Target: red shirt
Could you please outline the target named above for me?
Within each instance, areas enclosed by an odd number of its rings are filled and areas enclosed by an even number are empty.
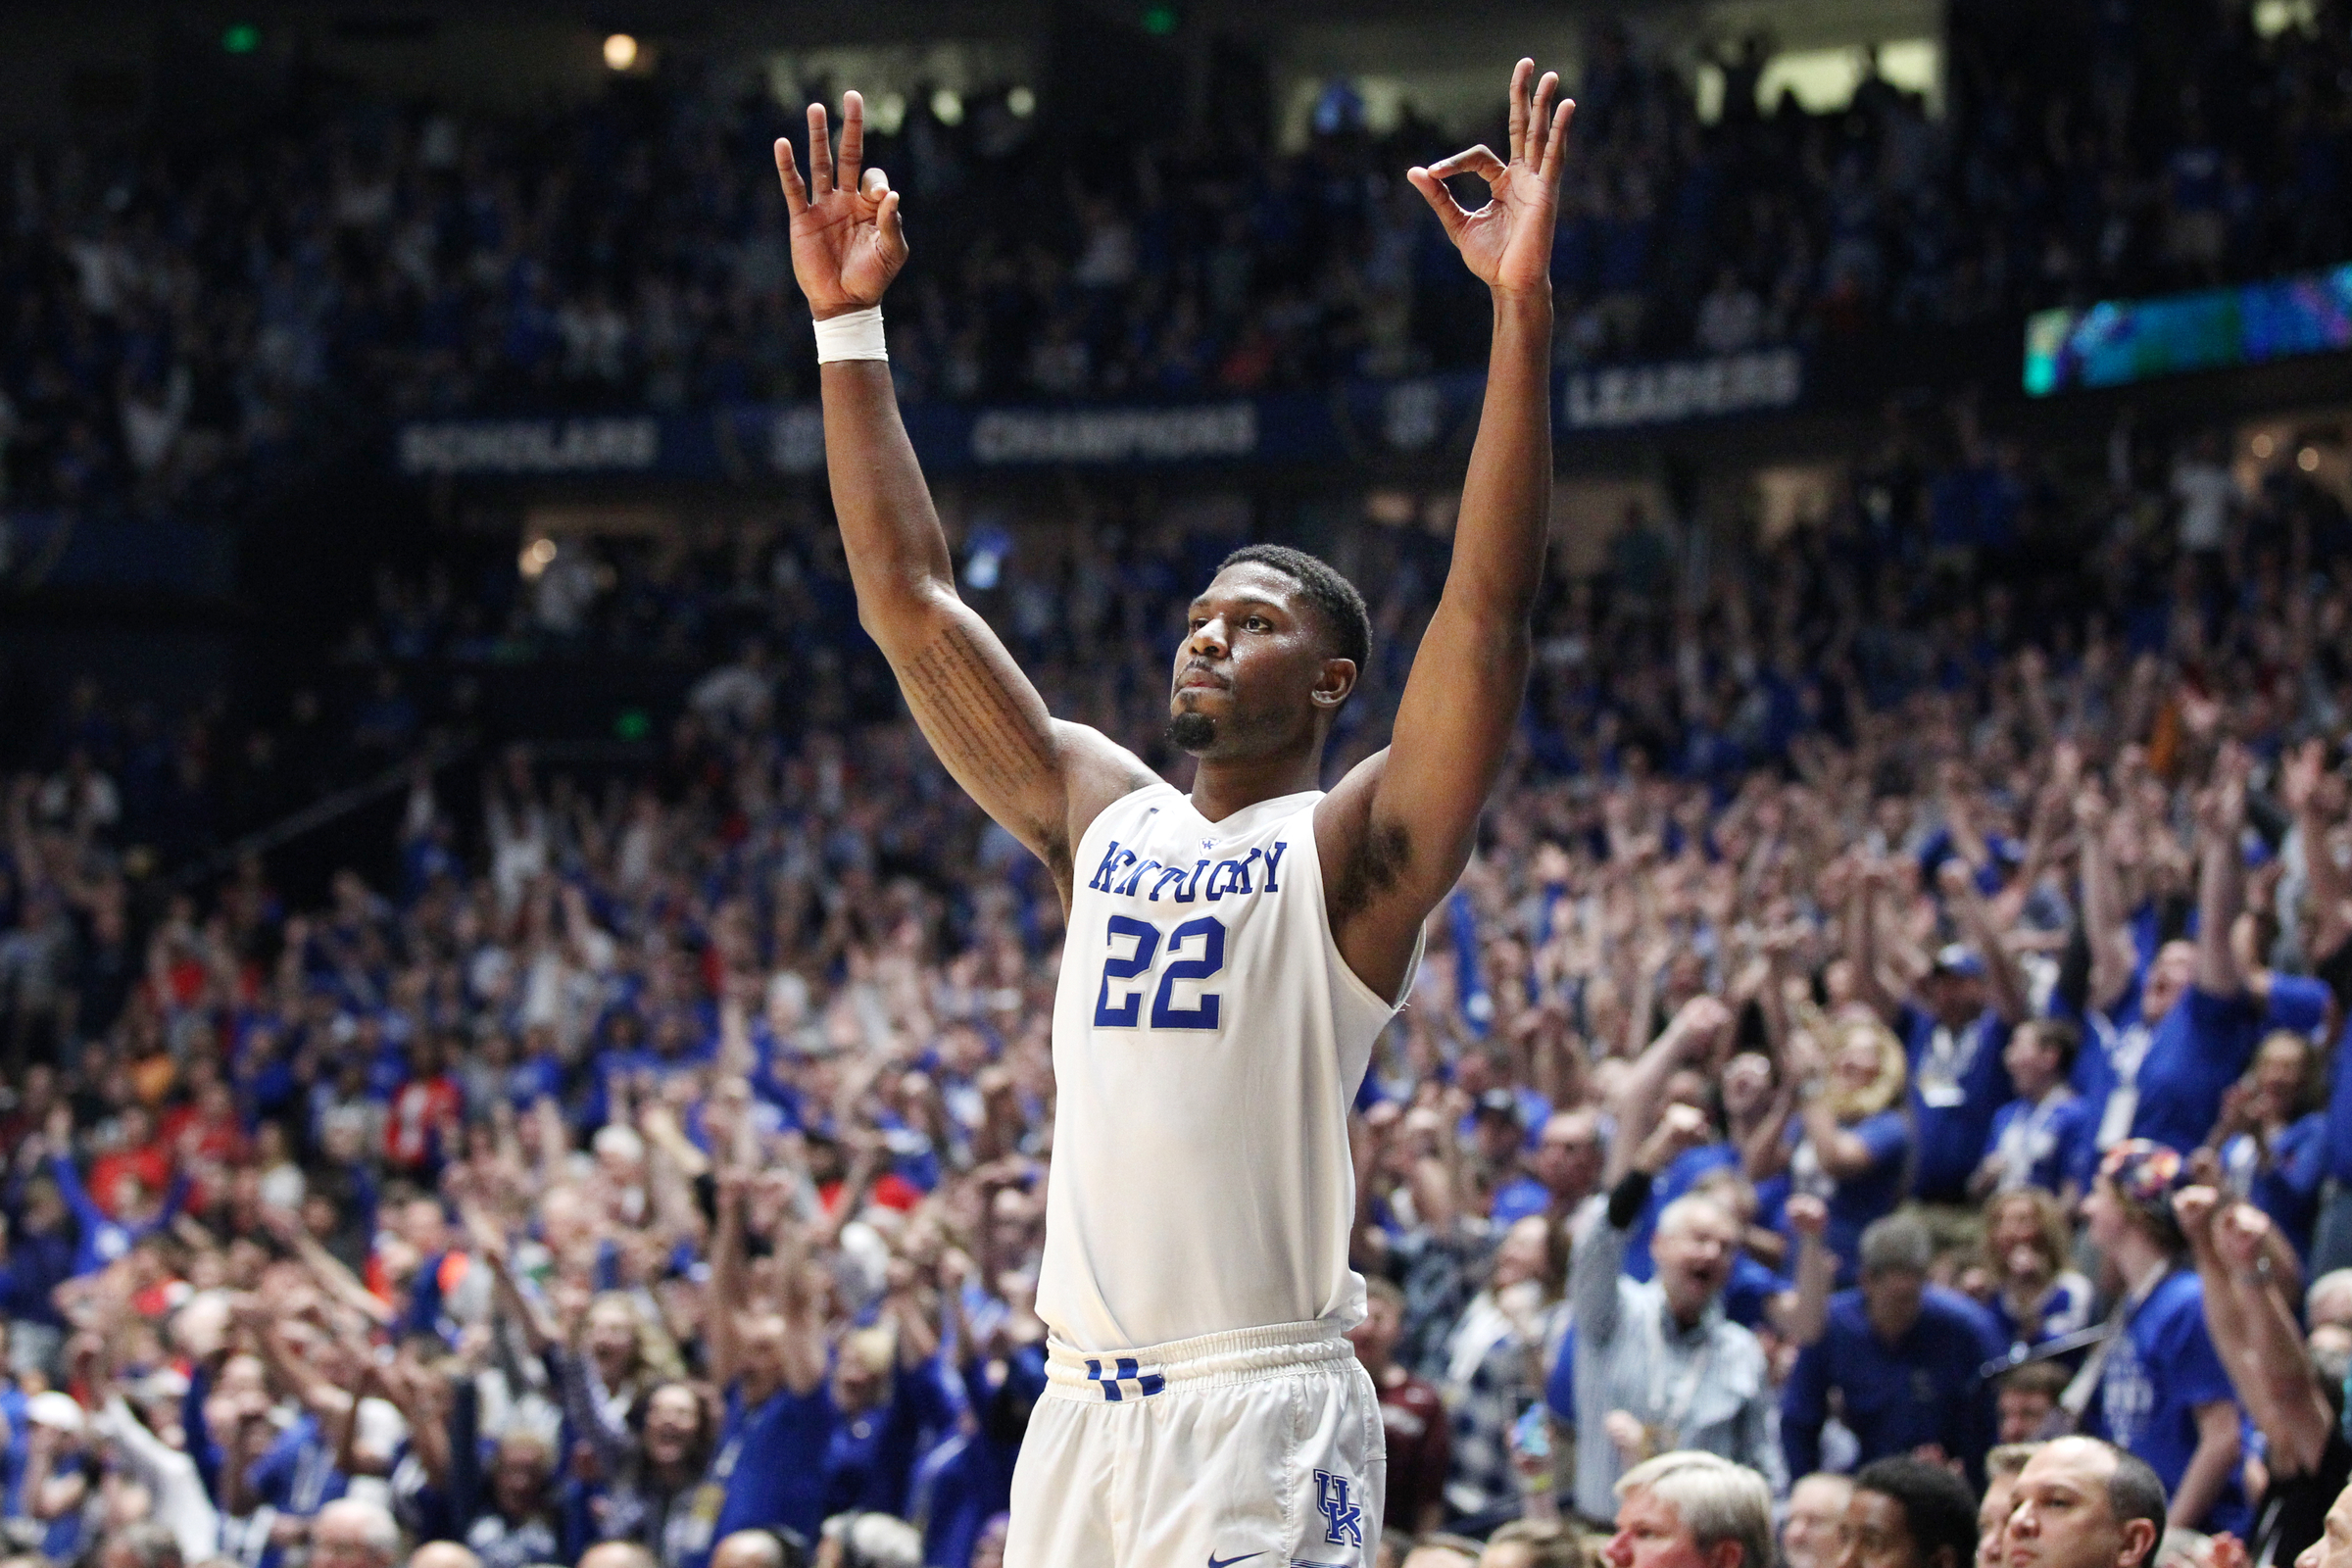
[[[86,1185],[94,1200],[113,1218],[121,1219],[121,1186],[125,1178],[136,1178],[151,1200],[165,1192],[171,1182],[172,1162],[160,1147],[152,1144],[144,1147],[101,1155],[92,1162]]]
[[[1434,1385],[1410,1374],[1395,1386],[1377,1379],[1388,1464],[1387,1496],[1383,1525],[1391,1532],[1407,1533],[1419,1530],[1430,1506],[1441,1502],[1450,1464],[1450,1426],[1443,1399]]]
[[[445,1125],[455,1125],[463,1110],[463,1096],[453,1079],[443,1076],[427,1079],[410,1079],[393,1096],[385,1125],[385,1152],[389,1161],[409,1170],[423,1166],[434,1152],[433,1135]],[[455,1153],[456,1150],[444,1150],[443,1154]]]

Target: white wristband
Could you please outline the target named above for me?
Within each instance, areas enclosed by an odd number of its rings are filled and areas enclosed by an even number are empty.
[[[812,321],[819,363],[861,360],[887,361],[888,357],[881,310],[878,305]]]

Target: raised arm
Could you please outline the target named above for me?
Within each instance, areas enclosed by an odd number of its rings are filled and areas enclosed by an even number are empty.
[[[1875,861],[1857,865],[1850,880],[1841,932],[1857,997],[1885,1017],[1893,1018],[1901,1000],[1887,991],[1880,967],[1878,920],[1880,890],[1886,879],[1885,870]]]
[[[2243,988],[2243,978],[2230,945],[2230,934],[2243,901],[2243,855],[2240,842],[2245,820],[2246,760],[2242,751],[2230,745],[2217,760],[2212,784],[2199,804],[2199,924],[2196,987],[2211,997],[2235,998]]]
[[[1991,913],[1965,865],[1956,858],[1947,858],[1939,869],[1938,884],[1962,933],[1984,957],[1988,990],[1996,1013],[2003,1023],[2014,1027],[2030,1016],[2029,986],[2015,956],[1996,927]]]
[[[2074,807],[2081,859],[2082,915],[2090,952],[2089,1004],[2103,1013],[2117,1005],[2133,977],[2137,956],[2109,841],[2111,819],[2106,797],[2091,783],[2079,793]]]
[[[1401,983],[1424,915],[1452,887],[1469,858],[1481,810],[1501,768],[1521,703],[1532,648],[1531,618],[1544,556],[1551,473],[1549,378],[1552,312],[1548,264],[1571,102],[1553,105],[1558,77],[1547,72],[1530,92],[1534,64],[1522,59],[1511,79],[1509,162],[1480,146],[1409,174],[1472,270],[1493,291],[1494,332],[1481,422],[1465,480],[1451,565],[1400,700],[1389,748],[1358,764],[1317,813],[1318,842],[1338,946],[1359,978],[1386,996]],[[1475,212],[1464,212],[1442,182],[1464,172],[1486,181],[1491,199]]]
[[[1778,1293],[1766,1303],[1770,1322],[1788,1341],[1801,1348],[1817,1343],[1826,1334],[1829,1298],[1834,1291],[1838,1258],[1826,1244],[1828,1209],[1824,1200],[1807,1193],[1791,1196],[1785,1210],[1799,1247],[1794,1289]]]
[[[1055,721],[993,630],[957,595],[949,548],[900,415],[885,359],[836,359],[820,367],[828,472],[862,624],[888,657],[916,723],[949,770],[977,803],[1051,867],[1067,905],[1073,846],[1102,806],[1155,779],[1136,758],[1090,728]],[[899,197],[880,169],[862,170],[862,101],[856,92],[845,95],[843,136],[836,161],[822,105],[809,107],[809,172],[804,182],[789,140],[775,142],[775,159],[788,209],[795,274],[819,323],[874,308],[907,257]]]
[[[1603,1182],[1613,1187],[1636,1162],[1642,1147],[1659,1122],[1666,1083],[1679,1068],[1703,1057],[1705,1052],[1734,1022],[1729,1010],[1713,997],[1702,993],[1685,1004],[1651,1045],[1639,1057],[1610,1100],[1609,1110],[1616,1121]]]
[[[732,1384],[741,1369],[736,1316],[744,1300],[743,1267],[746,1180],[739,1170],[722,1166],[715,1183],[716,1228],[710,1250],[710,1271],[706,1309],[706,1336],[710,1379],[722,1392]]]
[[[2309,911],[2303,949],[2314,962],[2331,956],[2345,939],[2347,900],[2352,900],[2352,883],[2331,854],[2328,805],[2338,797],[2337,791],[2324,786],[2326,743],[2315,739],[2298,748],[2288,759],[2281,772],[2280,792],[2300,835],[2306,882],[2305,904]]]
[[[2259,1267],[2270,1227],[2267,1216],[2249,1204],[2224,1203],[2214,1188],[2190,1187],[2174,1196],[2174,1205],[2204,1288],[2204,1318],[2216,1349],[2242,1403],[2269,1445],[2269,1461],[2279,1476],[2308,1475],[2317,1470],[2332,1424],[2328,1401],[2313,1374],[2292,1305],[2281,1294],[2276,1280]]]

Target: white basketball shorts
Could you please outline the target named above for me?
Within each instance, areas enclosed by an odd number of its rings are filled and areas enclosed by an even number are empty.
[[[1385,1438],[1374,1386],[1346,1340],[1321,1323],[1228,1332],[1106,1356],[1050,1345],[1047,1392],[1032,1413],[1013,1477],[1006,1568],[1368,1568],[1376,1561],[1386,1478]]]

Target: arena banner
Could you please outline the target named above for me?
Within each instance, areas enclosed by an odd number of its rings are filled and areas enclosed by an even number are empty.
[[[1803,359],[1797,349],[1784,346],[1706,358],[1652,364],[1606,366],[1569,371],[1555,405],[1562,427],[1571,432],[1629,429],[1726,416],[1785,411],[1798,406],[1804,391]]]
[[[1475,429],[1485,377],[1458,372],[1388,381],[1354,381],[1321,392],[1159,403],[973,406],[918,402],[903,409],[906,427],[927,472],[941,474],[1071,467],[1124,468],[1203,465],[1294,465],[1464,456]],[[413,421],[395,432],[392,465],[405,477],[463,479],[638,476],[668,481],[815,474],[825,466],[821,414],[814,403],[732,406],[703,411]],[[1554,389],[1555,418],[1562,438],[1656,428],[1691,420],[1785,411],[1800,404],[1806,387],[1804,360],[1795,349],[1780,348],[1703,359],[1561,371]]]

